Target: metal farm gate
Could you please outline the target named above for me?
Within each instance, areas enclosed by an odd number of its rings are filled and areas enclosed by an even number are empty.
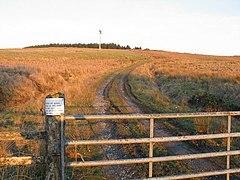
[[[78,167],[95,166],[118,165],[128,164],[149,163],[149,178],[152,178],[153,167],[153,163],[180,160],[198,159],[205,158],[221,157],[225,156],[226,158],[225,167],[227,168],[217,171],[203,172],[201,173],[159,177],[154,177],[153,179],[164,179],[168,180],[173,179],[182,179],[202,177],[218,175],[222,175],[226,174],[226,179],[230,180],[230,173],[240,173],[240,168],[231,169],[230,164],[231,156],[240,154],[240,150],[231,150],[231,139],[240,137],[240,132],[231,132],[232,122],[232,116],[240,116],[240,112],[204,112],[202,113],[183,113],[161,114],[137,114],[105,115],[72,115],[62,116],[62,122],[66,120],[69,121],[76,121],[87,120],[91,121],[102,120],[108,121],[117,120],[122,120],[126,121],[135,119],[136,120],[149,120],[149,138],[116,139],[96,140],[73,140],[75,141],[64,140],[64,136],[62,135],[62,153],[64,153],[65,146],[82,145],[123,144],[137,144],[142,143],[149,144],[149,157],[147,158],[126,159],[118,160],[90,161],[78,162],[72,162],[64,164],[64,154],[62,154],[62,174],[64,178],[64,168],[69,167]],[[227,123],[227,133],[211,134],[192,135],[182,136],[160,137],[154,137],[154,122],[160,119],[169,119],[176,118],[180,120],[182,118],[198,118],[201,117],[226,117]],[[227,146],[225,151],[193,154],[181,155],[168,156],[160,157],[154,157],[153,150],[154,143],[161,143],[179,141],[201,140],[214,139],[219,138],[227,138]],[[63,130],[62,134],[64,134]]]
[[[235,126],[239,124],[240,111],[226,112],[213,112],[191,113],[152,114],[132,114],[110,115],[63,115],[65,114],[57,115],[53,114],[49,111],[45,118],[46,121],[45,132],[39,132],[46,143],[46,152],[44,157],[14,157],[0,158],[0,166],[17,166],[21,165],[26,166],[31,165],[34,163],[40,163],[44,162],[46,165],[46,174],[44,179],[65,179],[65,169],[78,167],[115,165],[136,164],[149,163],[149,175],[145,178],[162,179],[182,179],[204,177],[218,175],[226,175],[226,179],[230,180],[230,174],[236,173],[240,173],[240,168],[231,168],[231,156],[240,155],[239,145],[237,145],[238,149],[231,150],[232,140],[240,137],[240,132],[232,132],[233,124]],[[65,139],[65,121],[73,121],[80,122],[84,120],[91,121],[103,120],[106,121],[125,121],[134,120],[143,121],[141,120],[149,121],[149,137],[147,138],[114,139],[92,140],[69,140]],[[149,144],[149,157],[141,158],[110,160],[70,162],[66,162],[65,149],[68,146],[97,145],[101,145],[106,144],[110,145],[117,144]],[[180,120],[184,118],[189,121],[192,118],[207,118],[209,117],[223,117],[227,122],[227,132],[212,134],[183,135],[179,136],[163,137],[154,137],[155,124],[160,120],[163,119],[167,121],[173,119]],[[215,157],[226,157],[225,168],[221,170],[188,174],[182,174],[171,176],[157,177],[153,177],[153,164],[157,162],[161,162],[198,159],[205,158],[212,158]],[[154,143],[161,143],[182,141],[201,140],[217,139],[222,138],[226,139],[226,147],[224,151],[214,152],[197,153],[182,155],[174,155],[158,157],[155,157],[153,151]],[[7,137],[8,140],[10,139],[14,140],[17,137]],[[4,140],[6,137],[0,136],[0,140]],[[18,135],[24,137],[21,133]]]

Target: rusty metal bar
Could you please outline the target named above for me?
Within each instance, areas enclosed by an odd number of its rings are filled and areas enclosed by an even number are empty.
[[[150,120],[150,138],[153,138],[154,136],[154,120],[152,117]],[[150,142],[149,145],[149,158],[152,158],[153,156],[153,142]],[[149,165],[149,177],[152,177],[153,169],[153,164],[150,160]]]
[[[228,133],[231,133],[231,115],[228,115]],[[231,147],[231,139],[229,136],[227,139],[227,151],[230,151]],[[227,158],[227,162],[226,169],[230,169],[230,157],[228,154]],[[226,175],[226,179],[229,180],[230,180],[230,173],[227,173]]]
[[[65,165],[68,167],[77,167],[96,166],[101,166],[114,165],[133,164],[149,163],[150,161],[153,162],[160,162],[173,161],[186,160],[193,159],[210,158],[223,156],[232,155],[240,155],[240,150],[235,150],[237,151],[232,151],[216,152],[210,153],[190,154],[185,155],[167,156],[161,157],[143,158],[129,159],[111,160],[95,161],[75,162],[70,162]]]
[[[184,179],[195,178],[211,176],[221,175],[228,174],[236,173],[240,173],[240,168],[236,169],[222,170],[217,171],[213,171],[200,173],[190,174],[179,175],[169,176],[159,177],[153,178],[149,178],[147,179],[156,180],[175,180]]]
[[[78,159],[77,152],[77,145],[75,145],[74,148],[74,154],[75,162],[79,161],[78,160],[77,157]]]
[[[65,141],[65,145],[92,145],[111,144],[128,144],[151,143],[149,142],[154,143],[161,142],[159,143],[168,142],[186,141],[191,140],[199,140],[214,139],[221,138],[236,137],[240,137],[240,133],[224,133],[222,134],[218,134],[200,135],[195,135],[181,136],[165,137],[147,138],[129,139],[119,139],[93,140],[69,140]]]
[[[105,115],[69,115],[65,116],[65,120],[114,120],[120,120],[139,119],[149,119],[154,118],[154,119],[173,118],[185,118],[204,117],[219,117],[231,115],[232,116],[236,116],[240,115],[240,111],[231,111],[229,112],[207,112],[189,113],[171,113],[165,114],[167,113],[159,114],[125,114]]]

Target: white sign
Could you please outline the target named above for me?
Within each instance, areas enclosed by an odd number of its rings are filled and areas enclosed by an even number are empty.
[[[60,114],[64,113],[64,98],[46,98],[45,107],[45,114],[48,115],[62,115]]]

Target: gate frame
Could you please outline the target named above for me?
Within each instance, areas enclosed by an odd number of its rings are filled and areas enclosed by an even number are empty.
[[[71,141],[67,140],[63,142],[65,146],[72,145],[80,145],[121,144],[145,143],[149,143],[149,158],[144,158],[112,160],[80,162],[72,162],[68,163],[63,167],[74,167],[97,166],[111,165],[130,164],[145,163],[149,163],[149,178],[154,179],[180,179],[209,176],[226,174],[226,179],[230,180],[230,173],[240,173],[240,168],[232,169],[230,167],[230,157],[233,155],[240,155],[240,150],[231,151],[231,138],[236,137],[240,137],[240,132],[235,133],[231,133],[231,126],[232,116],[240,116],[240,111],[230,111],[228,112],[208,112],[186,113],[143,114],[134,114],[100,115],[72,115],[62,116],[62,119],[70,121],[75,120],[79,121],[84,120],[133,120],[148,119],[150,128],[149,131],[149,138],[122,139],[91,140],[77,140]],[[211,134],[198,135],[178,136],[162,137],[154,138],[154,119],[190,118],[194,118],[196,117],[227,117],[227,133]],[[200,173],[190,174],[184,174],[172,176],[167,176],[152,178],[152,170],[153,162],[158,162],[180,160],[195,159],[215,157],[219,157],[222,156],[227,156],[226,165],[226,169],[217,171],[212,171]],[[182,155],[171,156],[161,157],[153,157],[153,143],[158,142],[165,142],[184,141],[193,140],[214,139],[218,138],[227,138],[227,144],[226,151],[221,152],[205,153]]]

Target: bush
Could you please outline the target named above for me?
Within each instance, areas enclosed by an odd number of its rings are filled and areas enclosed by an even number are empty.
[[[198,92],[191,97],[188,102],[190,106],[192,106],[196,108],[200,108],[205,111],[221,111],[223,108],[223,104],[224,104],[223,100],[219,97],[214,95],[207,92]]]

